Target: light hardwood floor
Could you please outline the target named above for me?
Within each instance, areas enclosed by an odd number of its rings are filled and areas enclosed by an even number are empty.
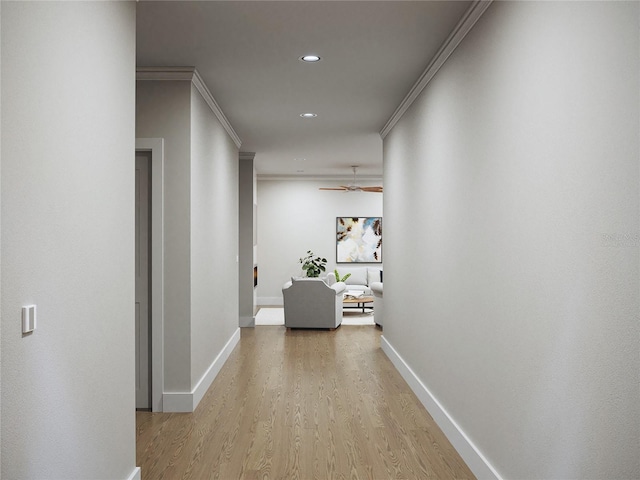
[[[242,329],[241,340],[196,410],[193,414],[180,414],[137,412],[137,463],[142,469],[142,480],[172,479],[310,479],[473,479],[473,475],[380,348],[380,329],[370,326],[343,326],[334,331],[298,330],[264,326],[253,329]]]

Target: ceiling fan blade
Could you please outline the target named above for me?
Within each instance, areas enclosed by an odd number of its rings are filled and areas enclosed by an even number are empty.
[[[358,192],[383,193],[383,186],[369,186],[363,187],[359,186],[356,182],[356,178],[357,166],[352,166],[354,176],[353,181],[350,185],[341,185],[336,188],[319,188],[319,190],[331,190],[335,191]]]
[[[379,193],[383,193],[383,187],[381,186],[367,186],[363,187],[360,187],[361,190],[366,192]]]

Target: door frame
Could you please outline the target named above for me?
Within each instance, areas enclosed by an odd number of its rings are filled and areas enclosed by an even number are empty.
[[[164,199],[164,138],[135,138],[135,152],[150,152],[151,158],[151,255],[150,259],[151,277],[151,404],[152,412],[163,412],[164,374],[164,227],[163,223]]]

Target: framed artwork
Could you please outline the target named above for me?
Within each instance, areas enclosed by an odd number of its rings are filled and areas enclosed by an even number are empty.
[[[336,228],[336,263],[382,263],[382,217],[337,217]]]

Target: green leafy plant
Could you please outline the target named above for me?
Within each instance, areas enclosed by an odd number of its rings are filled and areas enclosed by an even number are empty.
[[[340,277],[339,273],[338,272],[336,268],[334,271],[334,273],[337,282],[345,282],[351,275],[351,273],[346,273],[344,277]]]
[[[314,255],[312,251],[308,250],[306,256],[299,259],[300,263],[302,264],[302,268],[306,273],[306,277],[319,277],[320,274],[326,270],[327,259]]]

